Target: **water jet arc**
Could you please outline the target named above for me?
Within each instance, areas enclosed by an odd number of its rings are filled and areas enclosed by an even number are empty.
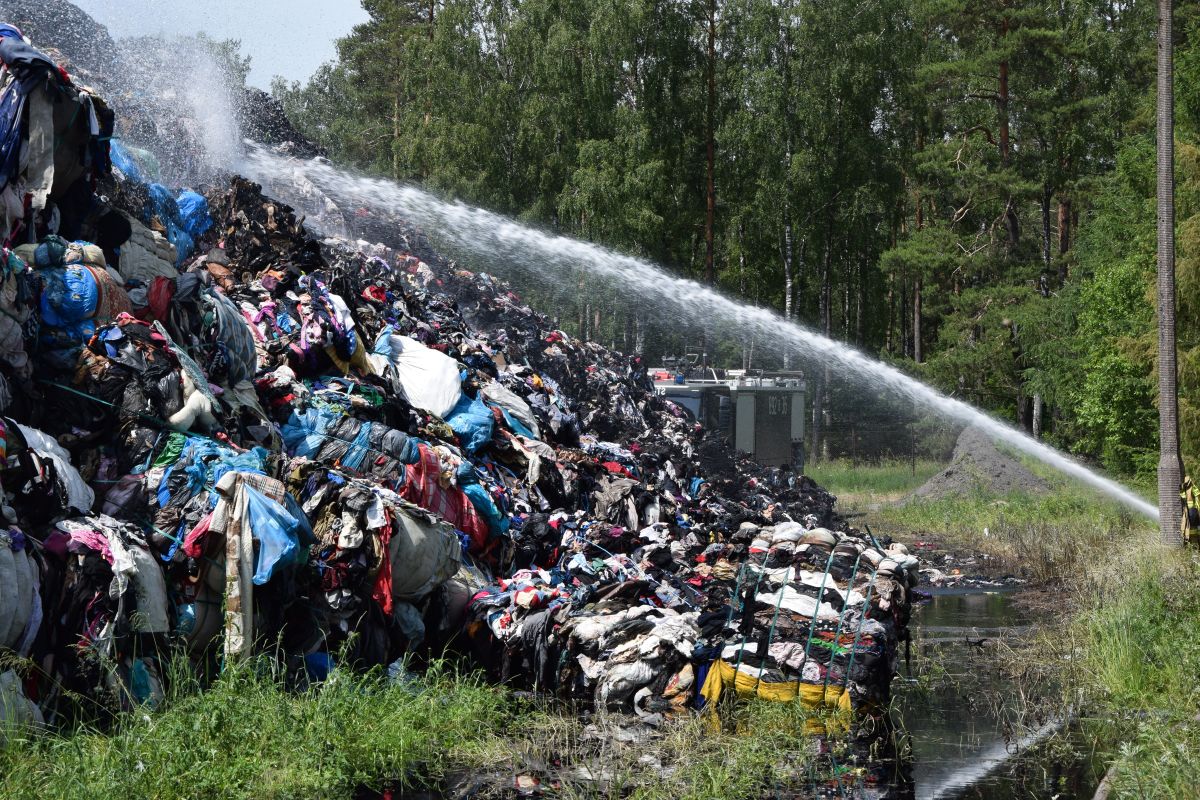
[[[318,187],[336,200],[344,199],[399,214],[413,224],[436,231],[438,240],[466,251],[489,256],[544,280],[551,273],[580,269],[628,290],[642,301],[653,299],[660,307],[671,308],[681,318],[698,317],[753,333],[763,341],[776,341],[775,350],[789,349],[828,364],[842,375],[879,386],[960,423],[977,426],[996,439],[1096,489],[1120,503],[1151,518],[1158,518],[1157,508],[1122,485],[1091,470],[1065,454],[1038,441],[977,408],[946,395],[884,363],[763,308],[741,304],[702,284],[672,275],[648,261],[612,251],[601,246],[527,227],[499,214],[457,202],[445,201],[415,186],[344,172],[323,159],[301,160],[283,157],[258,146],[250,146],[239,169],[289,201],[285,188],[298,182]]]

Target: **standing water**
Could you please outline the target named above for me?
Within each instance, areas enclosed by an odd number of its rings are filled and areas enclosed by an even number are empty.
[[[1121,485],[1094,472],[1064,454],[1024,434],[975,407],[948,396],[859,351],[785,319],[768,310],[739,303],[704,285],[669,274],[650,262],[589,243],[529,228],[501,215],[460,203],[444,201],[421,189],[381,179],[358,176],[337,169],[324,160],[297,160],[283,157],[252,145],[241,167],[243,173],[263,183],[288,201],[288,186],[316,187],[333,198],[397,214],[414,224],[437,231],[439,239],[452,247],[490,257],[510,268],[546,280],[561,279],[578,269],[618,287],[637,301],[674,314],[678,319],[701,319],[710,325],[728,326],[773,344],[773,349],[811,357],[848,378],[882,388],[964,424],[976,426],[995,438],[1097,489],[1116,500],[1148,516],[1157,517],[1156,508]]]
[[[1008,593],[935,589],[929,601],[915,609],[912,622],[918,656],[908,666],[909,679],[897,681],[896,706],[912,748],[912,775],[916,800],[1012,800],[1017,798],[1090,797],[1099,779],[1093,743],[1085,741],[1048,705],[1041,705],[1057,690],[1043,682],[1021,686],[1024,679],[999,666],[1011,648],[1029,646],[1027,637],[1044,619],[1038,612],[1023,610]]]

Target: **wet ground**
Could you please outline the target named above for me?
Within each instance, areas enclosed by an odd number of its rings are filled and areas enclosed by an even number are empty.
[[[914,654],[913,670],[905,669],[896,686],[898,717],[910,738],[915,798],[966,798],[981,800],[1090,798],[1099,779],[1096,760],[1074,727],[1057,716],[1029,717],[1027,695],[999,666],[1002,651],[1011,660],[1013,649],[1039,622],[1015,602],[1013,593],[945,590],[935,591],[931,599],[913,614],[914,637],[921,652]]]

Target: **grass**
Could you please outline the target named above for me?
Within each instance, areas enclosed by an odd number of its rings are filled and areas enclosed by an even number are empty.
[[[1062,580],[1077,572],[1098,553],[1113,550],[1153,529],[1153,522],[1083,489],[1059,486],[1044,494],[1018,493],[1001,496],[977,494],[923,501],[883,508],[869,520],[874,531],[910,543],[933,539],[943,549],[987,556],[992,571],[1008,572],[1039,583]]]
[[[945,466],[939,462],[927,460],[892,460],[863,465],[855,463],[847,459],[835,459],[809,465],[806,471],[810,477],[837,497],[843,510],[858,510],[877,504],[899,500],[924,483]]]
[[[797,704],[751,700],[723,709],[720,724],[708,716],[687,714],[670,721],[648,738],[626,743],[611,730],[627,718],[599,715],[594,725],[608,735],[586,741],[580,737],[578,725],[560,717],[555,735],[547,736],[535,727],[530,740],[554,743],[551,749],[567,764],[584,765],[599,781],[591,783],[564,783],[555,795],[570,800],[597,798],[645,800],[717,800],[758,797],[783,784],[792,786],[830,778],[811,761],[811,733],[829,723],[831,729],[840,732],[839,717],[824,717]]]
[[[473,676],[455,674],[437,666],[414,684],[391,684],[378,675],[337,674],[323,685],[298,693],[286,692],[270,671],[245,664],[228,670],[208,691],[199,692],[195,686],[178,687],[164,711],[122,714],[111,732],[82,729],[65,734],[26,735],[8,740],[0,751],[0,796],[8,798],[216,798],[349,797],[355,786],[393,781],[436,779],[441,768],[454,763],[478,763],[494,755],[493,739],[507,725],[505,694]]]
[[[1200,796],[1200,761],[1194,756],[1200,746],[1200,641],[1195,634],[1200,625],[1200,561],[1194,551],[1168,550],[1158,546],[1149,546],[1125,564],[1109,566],[1091,587],[1091,609],[1081,616],[1072,633],[1082,655],[1078,664],[1078,684],[1093,688],[1092,707],[1097,709],[1105,727],[1115,730],[1119,743],[1116,760],[1114,797],[1171,798]]]
[[[431,786],[453,773],[489,776],[492,794],[510,793],[515,774],[541,772],[562,781],[558,796],[702,800],[760,795],[779,780],[781,764],[795,770],[807,765],[804,730],[813,723],[812,713],[797,704],[749,702],[727,710],[720,724],[691,712],[679,715],[648,736],[627,743],[617,736],[587,736],[579,715],[558,705],[521,699],[471,673],[459,673],[436,661],[425,674],[400,683],[388,682],[382,675],[335,672],[326,683],[301,691],[287,691],[266,660],[231,667],[205,691],[186,677],[175,686],[161,709],[124,713],[109,732],[83,728],[63,733],[26,733],[0,737],[0,798],[307,798],[351,798],[359,787]],[[597,713],[592,727],[610,731],[623,719]]]

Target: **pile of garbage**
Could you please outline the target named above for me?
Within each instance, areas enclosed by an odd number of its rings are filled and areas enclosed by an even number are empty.
[[[715,703],[726,693],[866,710],[885,707],[907,625],[918,562],[897,545],[886,548],[836,516],[833,498],[803,476],[751,463],[654,390],[643,362],[558,330],[501,281],[442,260],[415,229],[396,228],[392,248],[313,237],[292,210],[240,177],[200,193],[155,185],[133,147],[110,148],[104,104],[7,26],[0,26],[7,153],[36,153],[39,143],[78,140],[49,163],[34,157],[4,159],[5,248],[0,259],[0,483],[0,645],[20,657],[0,678],[0,712],[8,721],[54,722],[161,701],[170,654],[186,652],[202,676],[253,653],[271,653],[297,685],[324,679],[332,668],[404,670],[427,654],[457,647],[502,681],[659,719],[671,711]],[[76,107],[80,114],[42,113],[50,101]]]

